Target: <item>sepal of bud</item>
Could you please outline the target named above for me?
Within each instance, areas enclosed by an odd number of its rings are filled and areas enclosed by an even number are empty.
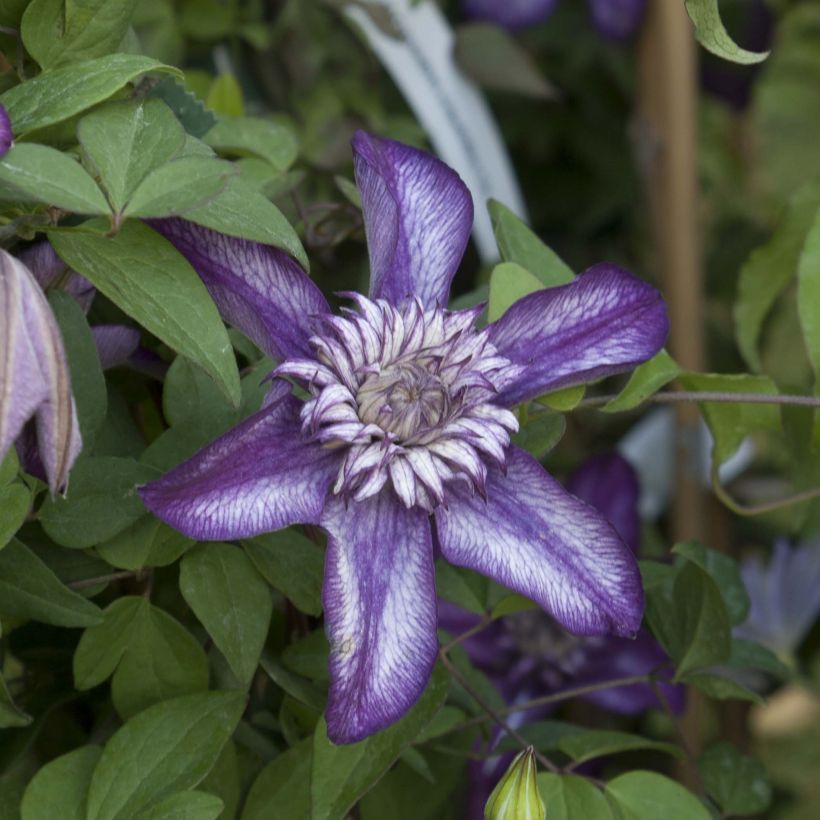
[[[538,789],[536,777],[537,770],[533,746],[517,755],[495,787],[486,804],[484,814],[485,820],[546,820],[546,810]]]

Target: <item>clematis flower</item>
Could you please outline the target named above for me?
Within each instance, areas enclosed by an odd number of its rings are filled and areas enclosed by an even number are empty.
[[[9,151],[13,144],[13,135],[10,118],[5,108],[0,103],[0,159]]]
[[[741,574],[749,596],[750,606],[746,621],[734,629],[735,637],[759,642],[784,659],[790,659],[802,642],[820,614],[820,545],[818,541],[792,546],[785,540],[778,540],[774,545],[770,560],[766,566],[757,558],[745,559],[741,565]]]
[[[574,633],[634,635],[644,606],[635,558],[600,514],[566,492],[533,458],[509,443],[518,421],[509,408],[549,391],[625,370],[651,357],[662,346],[668,330],[665,308],[657,291],[616,266],[598,265],[565,286],[537,292],[518,301],[499,320],[480,331],[473,326],[480,310],[446,311],[450,285],[470,235],[473,213],[470,194],[455,172],[426,152],[360,132],[353,142],[357,184],[362,198],[371,269],[370,296],[347,294],[354,306],[333,317],[323,295],[291,257],[277,249],[221,235],[176,218],[152,223],[192,262],[225,317],[279,361],[265,408],[141,491],[144,502],[161,519],[198,541],[240,538],[298,523],[322,526],[328,534],[323,595],[326,628],[331,646],[327,730],[334,743],[354,742],[393,723],[417,700],[427,683],[437,654],[433,536],[447,561],[479,571],[535,601]],[[295,397],[287,377],[310,394],[306,402]]]
[[[29,438],[36,443],[36,451],[52,494],[66,487],[69,472],[82,446],[68,368],[61,335],[50,307],[32,274],[24,264],[6,251],[0,250],[0,350],[4,351],[0,359],[0,460],[23,433],[26,424],[33,416],[35,430]]]
[[[558,5],[558,0],[464,0],[463,5],[466,14],[471,18],[495,23],[511,30],[515,30],[535,25],[544,21],[554,12]],[[593,25],[601,36],[610,40],[624,41],[632,37],[637,31],[644,17],[646,0],[588,0],[588,6]]]

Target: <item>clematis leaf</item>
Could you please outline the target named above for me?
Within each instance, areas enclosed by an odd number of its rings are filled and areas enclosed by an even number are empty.
[[[38,818],[59,817],[65,820],[85,820],[88,789],[94,769],[102,752],[102,748],[94,745],[85,745],[51,760],[36,773],[26,788],[20,808],[20,820],[38,820]]]
[[[91,176],[84,170],[82,166],[68,155],[45,145],[23,143],[14,146],[0,161],[0,182],[9,187],[6,199],[10,195],[20,200],[40,202],[78,213],[95,215],[108,214],[110,210],[102,193]]]
[[[96,552],[110,565],[121,569],[136,570],[145,567],[166,566],[175,562],[194,542],[166,525],[150,514],[146,514],[111,538],[96,546]]]
[[[79,62],[41,74],[29,81],[19,84],[0,96],[0,102],[6,109],[11,119],[15,135],[19,137],[33,131],[65,120],[105,100],[127,83],[142,74],[151,71],[180,73],[174,69],[148,57],[126,54],[111,54],[97,59]]]
[[[77,128],[77,136],[91,164],[97,171],[106,190],[113,209],[116,213],[122,212],[135,189],[153,169],[173,158],[184,147],[185,135],[182,126],[165,103],[159,100],[143,99],[108,103],[81,118]]]
[[[682,681],[691,686],[695,687],[709,697],[715,700],[740,700],[749,701],[761,705],[765,705],[765,699],[757,692],[731,677],[713,672],[693,672],[683,677]]]
[[[32,722],[33,718],[18,707],[13,700],[1,673],[0,674],[0,729],[17,728],[27,726]],[[0,810],[3,806],[0,802]]]
[[[623,412],[636,407],[680,374],[681,368],[664,349],[651,359],[635,369],[626,385],[617,397],[608,402],[602,409],[606,412]]]
[[[698,761],[698,769],[707,792],[714,798],[725,815],[736,815],[745,816],[765,811],[770,805],[772,798],[772,790],[768,780],[765,767],[761,762],[741,754],[730,743],[722,742],[710,748],[701,755]]]
[[[239,378],[234,354],[222,320],[204,285],[189,264],[170,243],[146,225],[129,219],[113,238],[86,232],[53,232],[50,238],[57,252],[69,265],[87,278],[105,295],[157,337],[202,367],[218,384],[230,401],[237,405],[240,397]],[[87,228],[102,227],[99,223],[85,223]]]
[[[576,763],[580,763],[600,757],[622,752],[632,751],[638,749],[648,749],[681,758],[683,754],[679,747],[673,744],[653,740],[625,732],[610,730],[589,730],[565,736],[559,740],[558,747]]]
[[[443,668],[437,667],[422,697],[402,719],[388,728],[357,743],[340,746],[333,745],[327,737],[326,722],[321,718],[314,735],[313,760],[311,779],[311,820],[334,820],[345,816],[362,795],[372,787],[398,758],[401,753],[430,721],[443,703],[449,687],[449,679]]]
[[[247,687],[254,676],[268,631],[273,605],[271,591],[251,561],[241,549],[225,544],[209,544],[187,553],[180,566],[180,589],[185,600],[205,627],[217,647],[223,654],[240,682]]]
[[[7,544],[23,524],[31,508],[32,494],[28,487],[21,483],[12,483],[0,487],[0,509],[3,513],[0,517],[0,550]]]
[[[545,287],[539,279],[519,264],[512,262],[503,262],[495,267],[491,273],[490,282],[488,316],[488,322],[494,322],[505,313],[507,309],[521,298]]]
[[[606,793],[620,813],[631,820],[658,820],[658,811],[661,806],[664,820],[711,820],[711,816],[700,800],[683,786],[657,773],[637,770],[618,776],[607,784]]]
[[[185,791],[171,795],[155,805],[134,816],[134,820],[216,820],[222,812],[224,804],[219,797],[199,791]]]
[[[752,52],[738,46],[730,37],[721,19],[717,0],[685,0],[685,7],[695,27],[695,36],[704,48],[722,58],[738,64],[752,64],[761,62],[767,58],[770,52]]]
[[[64,585],[46,564],[23,543],[15,539],[0,551],[0,609],[4,614],[65,627],[90,626],[102,622],[102,613],[98,607]]]
[[[588,781],[580,777],[572,775],[560,775],[544,772],[537,776],[538,788],[546,807],[548,820],[574,820],[579,817],[588,820],[614,820],[615,816],[612,811],[603,792]]]
[[[253,117],[234,117],[223,115],[204,137],[205,142],[214,149],[222,153],[243,156],[254,155],[266,160],[281,172],[287,170],[295,161],[298,151],[298,142],[292,129],[287,125],[268,119]]]
[[[110,738],[104,749],[93,775],[89,791],[87,820],[123,820],[159,804],[169,796],[197,785],[213,766],[222,748],[234,730],[245,707],[245,694],[238,692],[207,692],[164,701],[149,708],[132,718]]]
[[[272,806],[276,806],[282,817],[292,818],[300,820],[309,817],[310,807],[310,770],[312,759],[312,738],[306,738],[271,761],[256,777],[246,799],[241,820],[268,820]]]
[[[80,2],[67,2],[63,0],[33,0],[26,9],[21,22],[21,35],[27,50],[43,69],[51,69],[83,59],[99,57],[116,50],[126,33],[136,5],[136,0],[84,0]]]
[[[66,498],[47,498],[40,510],[40,519],[47,534],[60,545],[75,548],[86,548],[112,537],[145,514],[145,509],[136,492],[136,486],[157,477],[157,471],[128,458],[106,457],[84,457],[75,466]]]
[[[502,261],[516,263],[526,269],[548,287],[569,283],[574,277],[574,273],[559,256],[540,240],[530,228],[506,206],[496,200],[488,201],[488,208]]]
[[[235,75],[225,72],[218,75],[211,84],[205,102],[206,106],[217,114],[239,117],[244,115],[244,106],[242,89]]]
[[[820,396],[820,317],[818,317],[818,307],[820,303],[820,211],[807,235],[798,266],[798,289],[797,300],[800,323],[803,337],[815,375],[815,392]],[[820,419],[815,411],[815,442],[820,444]]]

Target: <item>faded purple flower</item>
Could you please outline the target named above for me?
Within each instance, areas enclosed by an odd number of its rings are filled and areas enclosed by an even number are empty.
[[[791,547],[786,540],[777,540],[767,566],[757,558],[745,559],[741,565],[741,574],[750,599],[750,607],[746,621],[734,630],[735,637],[758,642],[783,658],[790,658],[806,636],[820,614],[820,540]]]
[[[0,159],[9,151],[13,144],[13,135],[11,121],[5,108],[0,103]]]
[[[36,451],[53,494],[66,487],[70,469],[82,446],[62,338],[52,312],[39,286],[25,265],[7,252],[0,250],[0,348],[3,352],[0,358],[0,460],[23,433],[26,423],[33,417],[35,431],[26,437],[28,441],[36,441]]]
[[[152,223],[189,259],[227,319],[280,361],[264,408],[140,493],[158,517],[192,537],[205,541],[244,537],[298,523],[321,525],[329,534],[323,594],[326,627],[331,645],[328,731],[333,742],[354,742],[394,722],[418,699],[429,678],[437,653],[432,524],[443,556],[453,563],[480,571],[533,600],[574,633],[634,635],[640,623],[644,599],[635,560],[611,526],[588,506],[567,493],[533,458],[509,443],[518,422],[508,408],[549,391],[629,369],[661,348],[668,330],[665,308],[657,291],[619,268],[599,264],[567,285],[528,295],[488,328],[474,329],[477,310],[446,311],[449,288],[471,232],[473,211],[469,192],[454,171],[425,152],[360,132],[354,138],[355,171],[362,202],[371,264],[370,297],[349,295],[355,305],[334,318],[323,296],[292,258],[278,249],[221,235],[176,218]],[[307,401],[298,400],[285,378],[293,379],[310,395]]]
[[[515,30],[535,25],[544,21],[555,11],[559,0],[463,0],[463,7],[466,15],[471,18],[495,23],[511,30]],[[590,16],[597,31],[604,37],[611,40],[624,41],[634,36],[641,24],[645,13],[646,0],[587,0]]]
[[[20,252],[19,257],[33,275],[42,289],[46,291],[57,286],[74,298],[86,314],[90,308],[96,293],[94,286],[84,277],[74,271],[70,271],[65,263],[56,253],[48,240],[40,240],[32,244]]]

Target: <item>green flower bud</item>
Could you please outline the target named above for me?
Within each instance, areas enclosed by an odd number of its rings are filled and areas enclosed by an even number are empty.
[[[533,746],[517,755],[494,789],[487,802],[484,814],[485,820],[546,820],[546,809],[539,793],[536,778],[537,771]]]

